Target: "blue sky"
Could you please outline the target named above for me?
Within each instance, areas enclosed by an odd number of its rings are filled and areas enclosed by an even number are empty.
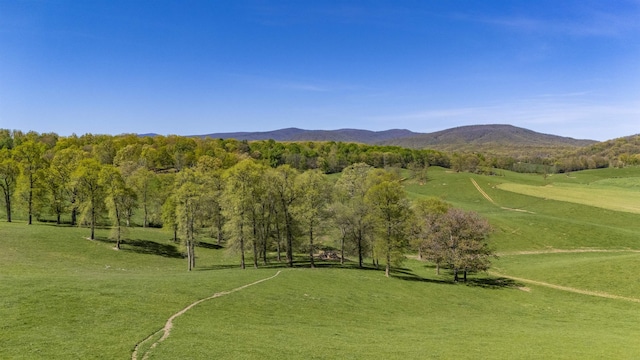
[[[543,0],[445,1],[242,1],[92,1],[0,1],[0,128],[54,132],[62,135],[92,133],[155,133],[184,135],[240,131],[265,131],[288,127],[311,129],[356,128],[374,130],[404,128],[419,132],[431,132],[464,125],[483,124],[509,124],[556,135],[603,140],[640,133],[640,0],[613,1],[547,1]]]

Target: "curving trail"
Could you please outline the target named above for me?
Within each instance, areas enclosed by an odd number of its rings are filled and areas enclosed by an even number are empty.
[[[533,250],[529,250],[510,252],[505,252],[496,254],[499,256],[532,255],[546,254],[567,253],[640,253],[640,250],[628,249],[606,249],[584,248],[577,249],[555,249]]]
[[[173,324],[173,320],[182,315],[195,306],[205,301],[233,293],[274,278],[282,272],[278,271],[276,274],[270,277],[259,280],[252,283],[241,286],[232,290],[219,292],[214,294],[209,297],[201,299],[189,305],[173,315],[168,319],[163,328],[157,331],[135,345],[132,355],[132,360],[138,360],[138,352],[141,346],[161,333],[162,333],[162,336],[150,346],[148,350],[142,355],[142,360],[147,359],[150,352],[153,349],[160,343],[169,337]]]
[[[553,284],[548,283],[535,280],[528,279],[511,276],[502,274],[495,272],[488,272],[492,275],[507,278],[525,283],[552,288],[558,290],[581,294],[584,295],[594,296],[611,299],[628,301],[638,303],[640,303],[640,299],[636,298],[626,297],[607,293],[603,292],[592,291],[575,288]]]

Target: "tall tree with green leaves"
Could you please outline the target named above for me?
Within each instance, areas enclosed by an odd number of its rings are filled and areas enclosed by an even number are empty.
[[[161,211],[162,211],[161,217],[163,226],[163,228],[172,232],[173,237],[173,241],[177,243],[179,241],[178,234],[178,221],[176,213],[177,202],[176,197],[174,193],[173,193],[163,202]]]
[[[372,167],[363,163],[356,163],[345,168],[341,176],[335,184],[336,193],[339,201],[344,205],[337,214],[340,218],[336,220],[344,226],[344,230],[347,235],[345,237],[354,241],[358,258],[359,267],[362,268],[364,255],[367,246],[366,241],[372,234],[374,223],[371,214],[371,207],[366,203],[365,198],[370,183],[368,179]]]
[[[38,203],[35,202],[38,200],[43,200],[44,194],[44,174],[43,169],[47,166],[45,158],[43,156],[46,149],[46,145],[34,139],[30,139],[18,145],[13,151],[15,159],[20,163],[22,174],[26,187],[26,197],[28,212],[28,224],[32,224],[33,215]]]
[[[143,166],[136,169],[127,179],[128,186],[135,191],[140,206],[143,213],[143,227],[148,228],[151,209],[157,201],[156,197],[159,184],[158,177],[154,172]]]
[[[100,179],[100,175],[102,167],[101,163],[95,158],[82,159],[72,176],[72,181],[78,190],[79,200],[79,205],[81,212],[82,219],[90,224],[91,231],[90,240],[95,239],[95,229],[98,218],[104,211],[105,190]]]
[[[251,159],[245,159],[232,167],[225,173],[226,185],[224,192],[224,209],[226,216],[229,220],[229,227],[230,233],[233,237],[231,245],[234,245],[241,254],[241,268],[245,270],[245,246],[247,241],[255,241],[254,224],[256,207],[258,204],[258,199],[256,196],[256,189],[261,181],[262,173],[261,166]],[[256,251],[254,251],[254,266],[257,266]]]
[[[128,188],[119,170],[112,165],[104,165],[101,170],[99,180],[101,185],[105,191],[105,202],[112,224],[112,236],[116,241],[115,249],[120,249],[120,246],[123,234],[123,221],[127,219],[127,214],[128,210],[135,202],[136,196],[132,189]]]
[[[327,207],[330,201],[331,189],[331,185],[324,174],[317,170],[309,170],[297,176],[296,183],[296,191],[299,195],[299,199],[293,207],[292,211],[298,223],[309,239],[309,254],[311,268],[315,267],[314,256],[315,251],[314,240],[323,229],[322,224],[324,224],[329,215]]]
[[[476,212],[469,212],[459,209],[452,208],[448,210],[446,214],[437,220],[436,236],[442,237],[442,241],[446,243],[445,256],[445,261],[454,274],[454,281],[459,281],[459,272],[463,270],[465,282],[467,279],[467,273],[488,270],[491,264],[491,258],[495,257],[495,253],[489,245],[488,238],[491,228],[487,220],[482,218]]]
[[[284,222],[284,233],[287,245],[286,254],[289,267],[293,267],[293,253],[294,239],[296,231],[296,224],[292,212],[292,208],[298,199],[299,194],[295,185],[296,179],[298,172],[289,165],[282,165],[275,169],[273,178],[274,184],[273,188],[281,215]]]
[[[398,180],[385,180],[372,186],[367,192],[366,197],[366,201],[374,210],[374,216],[377,220],[378,237],[375,245],[377,252],[383,255],[386,260],[385,276],[389,278],[391,266],[399,265],[404,259],[404,250],[406,246],[408,223],[411,216],[410,206],[404,189]]]
[[[224,226],[226,219],[224,215],[222,206],[224,190],[226,184],[223,175],[222,162],[218,159],[207,155],[203,155],[198,159],[197,170],[200,174],[203,180],[203,206],[204,216],[206,220],[203,226],[207,226],[210,230],[210,236],[217,239],[217,244],[220,246],[224,238]]]
[[[202,186],[202,180],[197,172],[190,168],[186,168],[179,172],[176,178],[176,186],[175,194],[176,206],[175,210],[179,234],[183,240],[187,251],[188,269],[191,272],[195,267],[195,251],[197,227],[197,223],[201,215],[202,199],[201,200]]]
[[[83,157],[82,151],[75,147],[56,149],[46,174],[46,183],[49,191],[50,199],[50,208],[56,216],[56,222],[59,226],[61,222],[61,215],[67,211],[71,211],[71,215],[72,225],[75,225],[75,218],[77,210],[75,203],[77,193],[76,189],[72,186],[72,175],[78,163]]]
[[[7,222],[12,222],[12,200],[20,170],[18,163],[12,158],[9,150],[5,148],[6,149],[0,149],[0,189],[2,189],[5,206]]]
[[[424,259],[435,263],[436,267],[436,274],[440,274],[440,266],[445,262],[447,245],[446,237],[439,236],[439,228],[442,224],[440,220],[452,206],[442,200],[437,198],[421,198],[413,203],[414,214],[411,225],[410,234],[411,242],[414,248],[418,250],[418,256],[420,260]]]

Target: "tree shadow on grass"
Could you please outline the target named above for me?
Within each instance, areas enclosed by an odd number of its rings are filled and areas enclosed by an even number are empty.
[[[200,241],[196,243],[197,248],[198,247],[203,248],[216,250],[223,249],[224,247],[220,245],[209,243]]]
[[[127,239],[120,242],[121,246],[120,251],[130,251],[135,253],[152,255],[161,256],[169,258],[184,258],[184,256],[177,248],[175,244],[162,244],[149,240],[137,239],[133,240]],[[96,237],[93,241],[98,241],[104,243],[113,245],[115,248],[116,241],[112,239],[100,237]]]
[[[156,255],[171,258],[184,258],[183,254],[179,252],[176,246],[172,244],[161,244],[153,241],[147,240],[137,239],[135,240],[125,240],[121,241],[121,244],[129,245],[123,249],[125,250],[129,250],[133,252],[143,254]]]
[[[479,287],[487,289],[499,289],[518,288],[524,285],[512,279],[501,277],[491,277],[489,278],[476,278],[468,279],[466,283],[467,286],[475,287]]]

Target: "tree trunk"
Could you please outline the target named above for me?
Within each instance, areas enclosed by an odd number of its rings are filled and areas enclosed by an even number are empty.
[[[291,225],[292,220],[289,214],[288,210],[285,210],[285,227],[287,242],[287,257],[288,265],[289,267],[293,267],[293,253],[292,249],[293,243],[293,234],[292,223]]]
[[[362,244],[362,230],[360,229],[358,229],[358,233],[357,244],[359,260],[359,268],[361,268],[363,267],[363,263]]]
[[[115,248],[119,250],[120,248],[120,241],[121,243],[120,234],[120,228],[118,225],[117,231],[117,235],[116,244]]]
[[[268,261],[267,260],[267,251],[268,253],[267,241],[269,237],[269,232],[270,232],[268,223],[267,222],[266,228],[263,235],[262,244],[263,265],[267,265]]]
[[[71,216],[71,226],[76,226],[77,224],[77,209],[74,205],[74,207],[72,207]]]
[[[96,219],[95,208],[92,204],[91,213],[91,234],[90,239],[93,240],[95,239],[95,225]]]
[[[344,252],[345,238],[346,237],[344,229],[342,233],[341,244],[341,257],[340,261],[341,265],[344,265]]]
[[[33,187],[31,183],[29,191],[28,204],[28,213],[29,211],[28,218],[28,224],[30,225],[32,224],[33,204]],[[33,182],[32,178],[30,181]],[[33,176],[31,175],[30,175],[31,177]]]
[[[257,243],[255,238],[252,242],[253,246],[253,260],[254,268],[257,269],[258,267],[258,259],[259,257],[257,247]]]
[[[223,217],[219,216],[216,222],[217,232],[217,245],[221,245],[221,243],[223,239],[223,229],[222,218]]]
[[[277,257],[277,261],[280,262],[282,261],[281,254],[281,234],[278,221],[276,219],[276,237]]]
[[[436,274],[439,275],[440,275],[440,263],[438,262],[436,262]]]
[[[145,202],[143,206],[143,210],[144,214],[143,219],[143,228],[146,228],[148,225],[148,211],[146,201]]]
[[[57,213],[56,216],[57,214],[56,224],[59,225],[61,224],[61,215],[60,211],[55,212]]]
[[[244,244],[243,225],[241,222],[240,227],[240,242],[241,262],[241,268],[244,269],[245,269],[245,263]]]
[[[466,284],[467,280],[467,270],[465,269],[463,273],[463,280]]]
[[[252,242],[253,252],[253,260],[254,268],[257,269],[258,267],[258,260],[259,256],[258,253],[257,240],[258,242],[257,235],[258,231],[257,230],[257,226],[255,218],[255,214],[254,213],[253,220],[253,238]]]
[[[314,253],[313,234],[313,228],[311,225],[309,231],[310,239],[309,237],[310,243],[310,247],[309,251],[310,259],[310,264],[311,268],[315,268],[314,257]]]
[[[7,222],[12,222],[11,215],[11,203],[10,194],[5,193],[5,205],[7,218]]]
[[[390,276],[390,265],[391,257],[390,259],[390,254],[388,251],[386,258],[386,263],[385,276],[388,277]]]
[[[458,269],[456,268],[454,268],[454,282],[458,282],[459,280],[458,273]]]
[[[196,264],[195,249],[195,243],[196,242],[192,243],[192,268],[195,268]]]
[[[191,252],[191,242],[188,238],[186,242],[187,253],[188,267],[188,271],[192,271]]]

